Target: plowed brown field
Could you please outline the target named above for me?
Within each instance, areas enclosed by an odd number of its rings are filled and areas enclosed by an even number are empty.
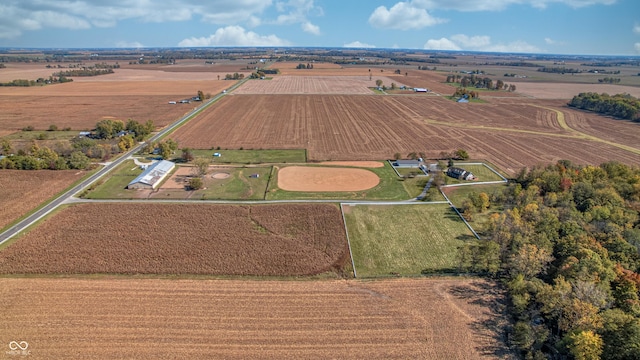
[[[2,228],[20,217],[57,193],[63,190],[86,174],[83,171],[71,170],[60,171],[38,170],[25,171],[19,170],[0,170],[0,228]]]
[[[125,358],[148,359],[182,358],[255,359],[309,359],[313,358],[352,359],[510,359],[496,329],[505,321],[500,309],[500,293],[492,283],[475,279],[404,279],[377,281],[257,281],[126,279],[0,279],[0,340],[5,346],[11,341],[27,341],[32,358]]]
[[[581,126],[572,127],[558,120],[557,111],[568,114],[570,125],[579,123],[586,113],[568,109],[557,102],[534,100],[496,99],[486,104],[458,104],[440,97],[340,95],[236,95],[227,97],[176,132],[174,136],[182,146],[205,149],[215,146],[226,148],[307,148],[309,160],[372,160],[389,159],[396,153],[424,152],[430,158],[438,157],[441,151],[449,152],[459,148],[467,149],[472,158],[489,160],[512,175],[523,167],[566,159],[581,164],[599,164],[613,159],[628,164],[637,164],[640,148],[633,139],[640,138],[640,125],[626,122],[618,122],[613,126],[595,125],[615,121],[598,116],[589,121],[596,123],[583,131]]]
[[[348,262],[349,256],[340,210],[333,204],[302,204],[242,206],[228,205],[144,204],[118,203],[114,204],[79,204],[61,211],[8,247],[0,252],[0,274],[84,274],[99,273],[122,274],[202,274],[225,275],[280,275],[287,276],[316,274],[339,269]]]
[[[69,83],[32,87],[0,87],[0,128],[4,131],[16,131],[30,125],[42,131],[54,123],[59,128],[70,127],[75,130],[91,129],[102,118],[114,118],[124,120],[133,119],[143,122],[153,120],[156,125],[162,127],[178,119],[200,103],[169,105],[168,101],[176,101],[197,95],[198,90],[215,95],[230,86],[233,82],[216,79],[221,74],[190,72],[183,73],[154,70],[124,69],[116,69],[114,74],[91,77],[75,77],[73,82]],[[34,80],[42,75],[43,65],[22,67],[11,64],[7,72],[1,72],[2,76],[9,77],[8,81],[20,78]],[[55,69],[45,69],[50,75]]]
[[[374,94],[370,88],[376,86],[376,80],[380,79],[388,86],[395,81],[385,77],[376,77],[369,80],[369,76],[279,76],[269,80],[253,80],[246,83],[233,93],[238,94],[333,94]],[[396,82],[398,86],[402,85]]]

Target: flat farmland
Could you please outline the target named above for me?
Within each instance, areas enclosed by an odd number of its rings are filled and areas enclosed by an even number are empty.
[[[214,280],[27,278],[0,278],[0,307],[10,310],[0,312],[0,342],[28,341],[31,356],[38,358],[110,358],[165,359],[173,358],[286,359],[333,358],[346,359],[512,359],[496,329],[506,322],[501,303],[502,294],[495,284],[481,279],[447,278],[395,279],[380,281],[288,281]]]
[[[194,104],[181,104],[171,105],[167,103],[177,97],[167,96],[152,96],[120,95],[113,96],[0,96],[0,128],[9,132],[15,132],[27,126],[32,126],[37,130],[46,130],[52,123],[61,129],[69,126],[72,130],[91,130],[98,121],[106,118],[124,120],[133,119],[143,123],[151,119],[156,127],[166,126],[184,115],[193,109]]]
[[[332,63],[313,63],[313,69],[296,69],[296,66],[301,63],[307,64],[307,62],[278,62],[269,67],[280,71],[280,75],[297,76],[369,76],[369,72],[367,67],[356,67],[343,65]],[[378,75],[385,75],[377,69],[372,68],[371,71],[373,76]]]
[[[232,82],[217,79],[216,74],[186,73],[171,73],[153,70],[116,69],[114,74],[91,77],[74,77],[74,82],[33,87],[0,87],[0,130],[9,133],[30,125],[38,129],[46,129],[53,123],[60,128],[69,127],[75,130],[91,129],[100,120],[106,118],[114,118],[123,120],[132,119],[144,122],[151,120],[159,127],[167,125],[194,108],[194,104],[183,104],[169,105],[168,101],[175,101],[194,96],[200,90],[207,94],[216,94],[230,86]],[[32,78],[34,70],[40,75],[40,69],[20,67],[14,69],[12,64],[11,73],[9,81],[15,78]],[[19,70],[27,71],[20,77]],[[58,69],[45,69],[50,73]]]
[[[538,82],[512,82],[506,81],[506,82],[515,84],[517,88],[517,92],[527,96],[539,99],[566,99],[567,101],[582,92],[586,92],[607,93],[611,95],[623,93],[627,93],[635,97],[640,97],[640,87],[620,85],[604,84],[594,83],[590,84],[578,83],[560,83]]]
[[[56,171],[44,170],[31,170],[27,171],[17,170],[0,170],[0,228],[5,227],[59,192],[63,190],[84,176],[87,172],[74,170],[60,170]]]
[[[370,81],[368,76],[277,76],[270,80],[253,80],[246,83],[233,93],[238,94],[260,94],[264,95],[271,94],[351,94],[369,95],[374,93],[370,88],[376,86],[376,80],[379,79],[389,86],[394,80],[384,77],[373,77]]]
[[[333,271],[340,272],[350,259],[340,211],[337,206],[329,204],[298,204],[239,206],[234,205],[121,203],[96,204],[92,203],[72,206],[62,210],[0,252],[0,274],[157,274],[298,276],[318,274]]]
[[[488,160],[512,175],[523,167],[565,159],[581,164],[598,164],[612,160],[636,165],[640,149],[633,139],[640,137],[640,127],[632,123],[620,122],[614,127],[594,127],[586,134],[558,119],[558,113],[563,114],[567,110],[554,102],[533,101],[529,103],[507,99],[485,104],[459,104],[439,97],[355,95],[233,95],[227,97],[175,132],[173,136],[182,146],[203,149],[219,146],[223,148],[262,148],[291,149],[307,148],[310,161],[343,160],[376,160],[392,158],[395,153],[423,152],[430,158],[437,158],[442,151],[448,152],[460,148],[466,149],[472,158]]]

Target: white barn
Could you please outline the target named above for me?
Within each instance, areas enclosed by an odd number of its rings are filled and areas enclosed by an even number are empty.
[[[128,184],[127,189],[155,189],[161,182],[171,171],[175,167],[175,163],[166,160],[162,160],[153,164],[148,167],[138,176]]]

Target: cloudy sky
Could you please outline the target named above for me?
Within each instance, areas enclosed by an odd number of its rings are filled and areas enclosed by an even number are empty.
[[[74,48],[248,46],[356,47],[455,50],[561,54],[640,55],[640,0],[344,0],[62,0],[3,0],[0,4],[0,47],[59,48]]]

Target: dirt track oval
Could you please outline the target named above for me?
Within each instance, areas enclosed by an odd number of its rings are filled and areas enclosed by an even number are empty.
[[[278,187],[284,190],[291,191],[315,191],[319,192],[330,191],[357,191],[366,190],[375,187],[380,181],[379,177],[374,173],[366,169],[323,167],[290,166],[278,170]]]

